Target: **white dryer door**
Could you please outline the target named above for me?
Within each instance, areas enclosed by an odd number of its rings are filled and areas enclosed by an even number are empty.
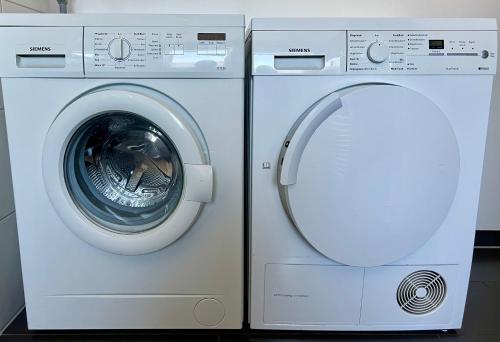
[[[460,167],[459,152],[456,137],[446,116],[435,104],[421,94],[403,87],[391,85],[373,84],[348,88],[328,95],[309,108],[298,120],[288,135],[281,152],[278,179],[281,199],[290,218],[306,240],[322,254],[339,263],[356,266],[374,266],[390,263],[413,252],[425,243],[441,225],[446,217],[456,193]]]
[[[167,97],[149,90],[131,86],[130,88],[105,88],[85,94],[68,105],[57,117],[50,128],[45,142],[43,158],[43,173],[46,189],[53,206],[66,225],[85,241],[101,249],[118,254],[144,254],[163,248],[178,239],[195,221],[204,203],[212,199],[212,168],[209,163],[206,144],[196,123],[182,107]]]

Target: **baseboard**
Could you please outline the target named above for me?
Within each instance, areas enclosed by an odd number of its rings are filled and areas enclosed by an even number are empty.
[[[478,230],[477,232],[476,230],[475,243],[475,247],[478,248],[500,248],[500,229],[499,231],[487,230]]]
[[[23,305],[13,316],[5,325],[5,326],[0,328],[0,337],[4,332],[10,325],[18,316],[25,308],[25,305]]]

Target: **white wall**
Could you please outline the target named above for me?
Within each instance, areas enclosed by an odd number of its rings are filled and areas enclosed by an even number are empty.
[[[71,9],[75,12],[121,12],[144,13],[244,13],[247,17],[247,23],[252,17],[287,16],[349,16],[372,16],[391,17],[395,16],[410,17],[494,17],[498,18],[500,24],[500,0],[494,0],[318,0],[142,0],[73,0]],[[498,77],[495,85],[489,133],[478,223],[478,228],[500,229],[500,77]]]
[[[52,12],[58,12],[58,6],[56,0],[1,0],[2,10],[3,13],[20,13],[18,12],[27,13]]]
[[[433,17],[474,16],[484,17],[500,14],[500,2],[495,0],[363,0],[72,0],[72,9],[76,12],[121,12],[144,13],[244,13],[248,19],[255,16],[403,16],[429,16]]]

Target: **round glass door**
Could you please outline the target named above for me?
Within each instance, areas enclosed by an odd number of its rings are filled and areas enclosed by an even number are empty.
[[[143,232],[153,228],[168,218],[175,209],[182,195],[183,181],[183,171],[181,159],[174,145],[167,135],[157,126],[143,117],[125,112],[109,112],[94,117],[78,128],[68,143],[64,161],[64,173],[68,189],[75,203],[87,217],[105,228],[117,233],[130,234]]]
[[[47,194],[56,212],[66,226],[84,241],[99,249],[116,254],[131,255],[147,254],[164,248],[173,243],[189,230],[199,216],[204,204],[211,201],[213,190],[213,174],[208,153],[208,147],[199,126],[185,109],[172,99],[151,89],[130,85],[120,85],[100,88],[85,94],[67,105],[52,122],[45,139],[42,159],[43,177]]]

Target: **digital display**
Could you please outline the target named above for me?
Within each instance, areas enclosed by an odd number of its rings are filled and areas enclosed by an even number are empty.
[[[429,40],[429,49],[444,49],[444,40]]]
[[[213,41],[225,41],[226,39],[226,33],[198,33],[198,40]]]

